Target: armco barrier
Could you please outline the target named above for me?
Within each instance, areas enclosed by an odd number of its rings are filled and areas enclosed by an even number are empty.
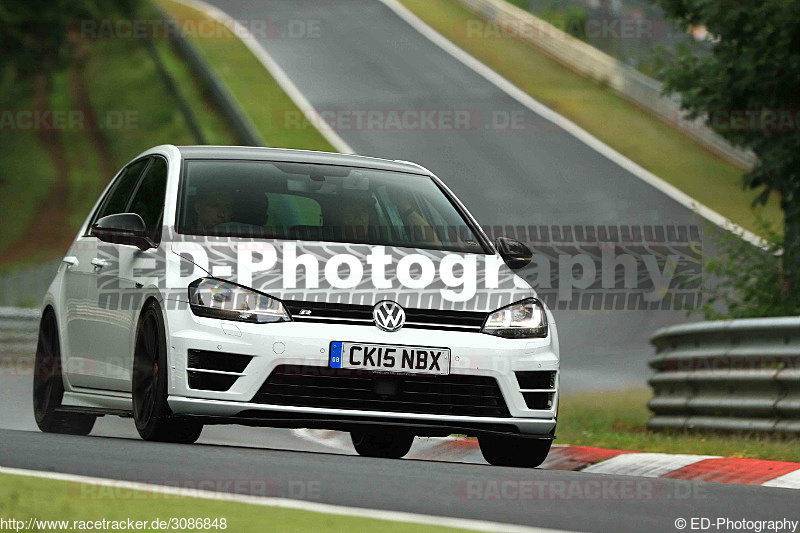
[[[702,120],[688,120],[681,109],[679,98],[662,96],[663,84],[655,80],[584,42],[560,30],[534,15],[503,0],[457,0],[473,12],[497,24],[498,28],[507,29],[509,35],[514,35],[527,42],[577,73],[607,85],[625,98],[646,109],[692,138],[714,153],[746,169],[752,168],[757,157],[751,152],[735,148],[726,140],[704,125]]]
[[[224,81],[220,79],[199,51],[186,39],[181,36],[179,32],[175,32],[172,42],[178,53],[184,57],[192,72],[206,92],[209,97],[215,104],[226,121],[242,143],[247,146],[268,146],[266,141],[248,115],[242,109],[239,103],[231,93]],[[162,17],[166,20],[171,21],[170,17],[165,11],[161,10]]]
[[[654,414],[647,424],[650,429],[686,429],[791,433],[800,434],[800,316],[704,322],[667,327],[657,331],[649,340],[656,347],[656,356],[648,363],[657,372],[649,381],[655,395],[647,405]]]
[[[0,274],[0,307],[24,307],[39,306],[59,267],[62,263],[60,259],[54,260]]]
[[[35,353],[38,335],[40,309],[18,308],[0,307],[0,358],[9,357],[30,356]]]

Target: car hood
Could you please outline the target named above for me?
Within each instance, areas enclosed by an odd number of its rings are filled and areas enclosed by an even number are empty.
[[[205,237],[202,242],[170,243],[169,248],[176,272],[169,277],[171,288],[184,290],[188,284],[200,277],[209,276],[239,284],[286,301],[311,301],[343,304],[372,305],[382,300],[393,300],[405,307],[427,309],[445,309],[488,312],[528,297],[536,296],[530,286],[503,263],[500,256],[425,249],[321,242],[237,239],[229,238],[213,240]]]

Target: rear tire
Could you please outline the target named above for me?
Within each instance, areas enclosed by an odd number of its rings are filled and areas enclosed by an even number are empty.
[[[356,450],[361,456],[398,459],[406,455],[409,451],[414,439],[414,435],[410,433],[396,430],[361,430],[357,431],[350,431],[351,439]]]
[[[132,389],[134,420],[141,438],[148,441],[168,442],[190,444],[196,442],[202,432],[203,424],[189,419],[174,416],[167,403],[167,379],[168,375],[166,339],[163,317],[159,306],[155,303],[150,303],[143,311],[137,329],[134,357]]]
[[[548,455],[552,441],[547,439],[538,439],[510,436],[479,436],[480,451],[490,465],[531,468],[536,467],[542,464]]]
[[[35,420],[40,430],[44,432],[77,435],[89,435],[96,421],[96,416],[58,411],[62,404],[64,389],[62,373],[62,365],[57,323],[54,312],[48,309],[41,319],[33,372],[33,403]]]

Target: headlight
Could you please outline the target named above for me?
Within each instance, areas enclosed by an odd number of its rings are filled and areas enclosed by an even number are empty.
[[[268,296],[232,283],[210,278],[200,278],[189,285],[189,296],[190,306],[194,314],[205,317],[255,323],[263,323],[291,321],[291,318],[280,301]]]
[[[536,298],[531,298],[508,306],[492,313],[485,322],[482,332],[506,338],[517,338],[546,337],[548,333],[547,318],[542,304]]]

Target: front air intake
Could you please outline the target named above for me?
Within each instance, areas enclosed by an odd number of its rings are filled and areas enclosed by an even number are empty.
[[[190,349],[187,355],[187,362],[188,384],[190,389],[224,392],[229,390],[243,374],[252,357],[246,355]]]

